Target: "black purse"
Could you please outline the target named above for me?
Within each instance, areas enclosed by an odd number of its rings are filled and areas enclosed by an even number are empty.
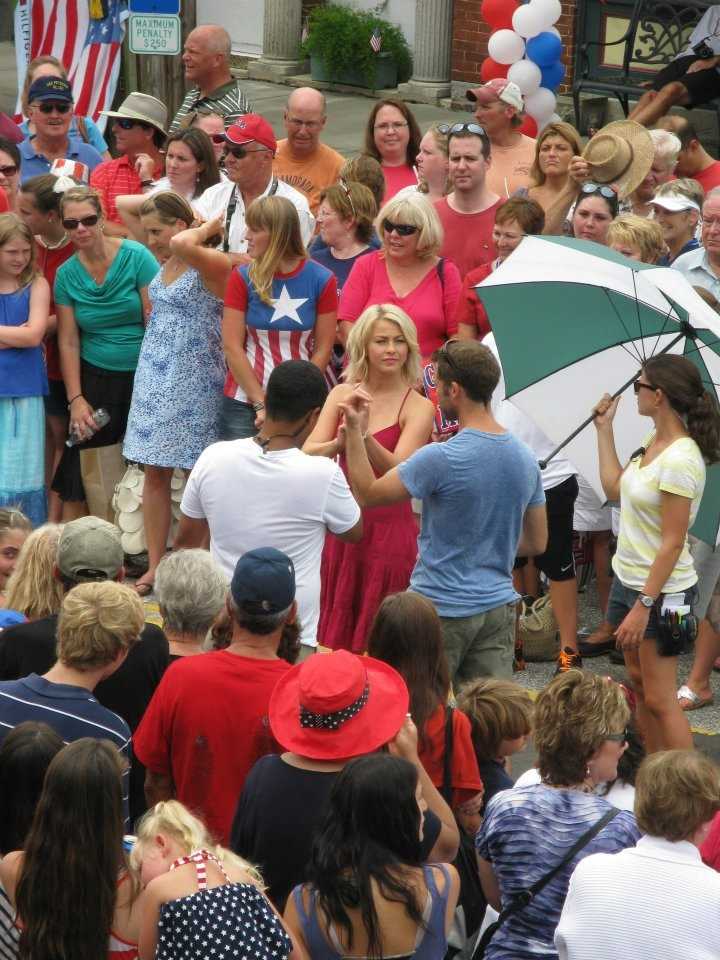
[[[516,894],[507,906],[502,909],[497,920],[487,927],[471,955],[471,960],[479,960],[484,957],[485,951],[492,938],[501,925],[510,917],[526,907],[541,890],[571,862],[578,852],[584,848],[621,810],[612,808],[598,821],[580,837],[555,867],[541,877],[532,885]]]

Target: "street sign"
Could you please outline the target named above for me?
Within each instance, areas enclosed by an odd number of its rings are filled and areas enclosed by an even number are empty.
[[[175,15],[180,14],[180,0],[129,0],[129,13],[134,14]]]
[[[131,14],[129,20],[129,46],[130,52],[138,54],[173,55],[179,54],[181,49],[181,22],[179,16],[161,15],[147,15]]]

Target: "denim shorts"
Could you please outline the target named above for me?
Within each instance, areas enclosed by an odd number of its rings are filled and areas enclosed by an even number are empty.
[[[246,438],[256,436],[258,431],[255,425],[256,413],[251,404],[228,397],[224,395],[222,399],[220,427],[220,439],[225,441]]]
[[[615,628],[619,626],[634,605],[641,592],[625,586],[619,581],[618,577],[614,575],[609,598],[606,619]],[[644,637],[658,639],[658,626],[656,604],[651,609]],[[694,585],[684,592],[685,603],[692,606],[698,595],[697,585]]]

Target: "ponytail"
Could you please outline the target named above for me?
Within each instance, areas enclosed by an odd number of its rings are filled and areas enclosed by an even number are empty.
[[[720,461],[720,413],[715,396],[708,389],[703,389],[693,405],[688,411],[686,417],[688,433],[697,444],[705,461],[709,465]]]
[[[705,390],[699,368],[686,357],[669,354],[660,354],[648,359],[642,366],[650,382],[664,393],[671,406],[684,421],[689,435],[697,444],[705,461],[709,465],[720,461],[720,413],[714,391]]]

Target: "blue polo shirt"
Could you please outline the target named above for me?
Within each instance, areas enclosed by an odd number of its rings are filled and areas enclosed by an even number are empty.
[[[44,155],[36,153],[34,146],[34,138],[29,138],[22,141],[18,146],[21,158],[21,183],[37,175],[49,173],[51,164]],[[72,136],[68,140],[68,149],[64,157],[86,164],[91,171],[102,162],[102,156],[95,148]]]
[[[657,266],[669,266],[682,255],[697,250],[700,246],[698,240],[693,236],[681,249],[675,257],[671,258],[669,253],[660,258],[657,262]]]

